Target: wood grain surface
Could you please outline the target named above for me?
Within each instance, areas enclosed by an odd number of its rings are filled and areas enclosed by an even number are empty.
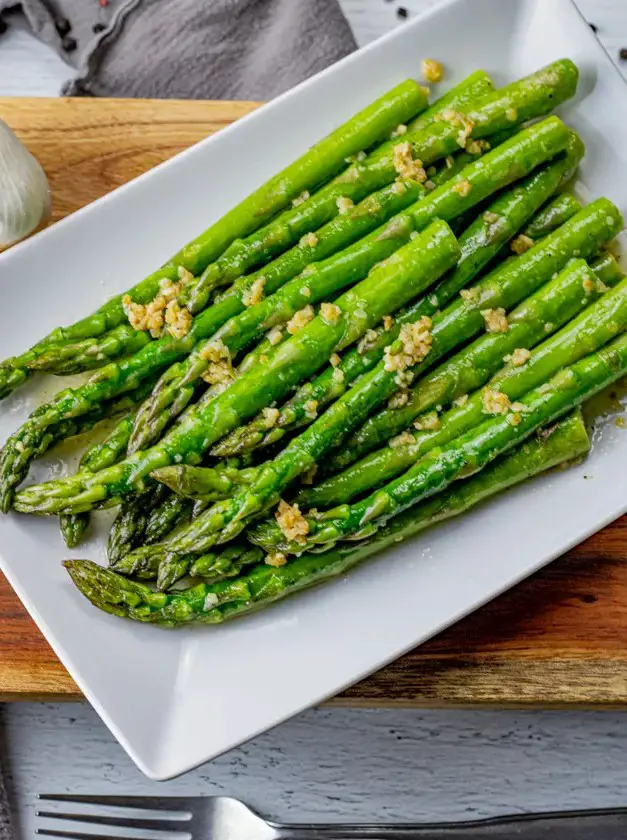
[[[441,635],[341,695],[334,702],[356,706],[407,705],[623,706],[627,699],[627,517],[598,534],[543,571]],[[0,99],[0,114],[25,141],[44,166],[53,187],[53,220],[59,219],[249,112],[255,103],[102,100],[88,99]],[[81,695],[4,579],[0,579],[0,699],[75,699]]]

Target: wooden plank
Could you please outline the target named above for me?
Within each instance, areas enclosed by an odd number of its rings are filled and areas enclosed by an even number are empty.
[[[391,705],[619,705],[627,703],[627,517],[598,534],[543,571],[415,651],[345,692],[333,702],[358,706]],[[54,220],[59,219],[249,112],[256,104],[169,101],[0,99],[0,116],[15,129],[41,161],[52,183]],[[0,579],[0,699],[76,699],[80,694],[4,579]]]

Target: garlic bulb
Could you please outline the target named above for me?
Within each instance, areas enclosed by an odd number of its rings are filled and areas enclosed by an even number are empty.
[[[17,242],[32,233],[48,214],[50,209],[50,193],[47,178],[40,164],[5,123],[0,119],[0,248],[6,247]]]

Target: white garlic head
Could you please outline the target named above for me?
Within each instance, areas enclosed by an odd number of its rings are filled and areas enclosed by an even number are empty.
[[[50,193],[47,178],[40,164],[17,137],[8,125],[0,119],[0,248],[6,247],[17,242],[32,233],[47,216],[50,209]]]

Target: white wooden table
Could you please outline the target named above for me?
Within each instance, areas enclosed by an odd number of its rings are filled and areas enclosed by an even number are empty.
[[[11,704],[3,708],[3,759],[15,801],[21,837],[31,837],[34,827],[35,794],[48,791],[183,794],[229,794],[243,798],[268,817],[296,821],[346,819],[462,819],[516,811],[627,805],[627,715],[622,713],[400,710],[313,710],[183,778],[157,786],[141,776],[88,705]],[[62,61],[23,32],[11,30],[0,39],[0,95],[55,95],[72,72]],[[411,13],[438,0],[340,0],[362,45],[400,23],[395,11],[402,4]],[[585,15],[597,25],[601,39],[614,59],[627,43],[627,0],[578,0]]]

